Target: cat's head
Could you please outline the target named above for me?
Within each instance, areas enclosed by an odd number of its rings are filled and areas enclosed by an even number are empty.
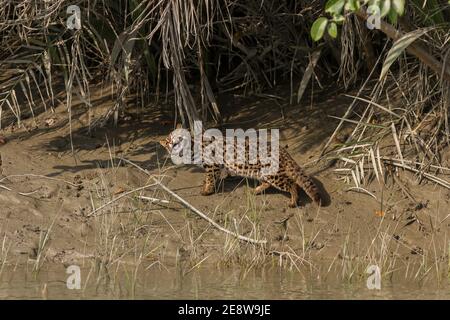
[[[183,144],[184,136],[180,133],[179,129],[182,129],[181,125],[177,125],[176,130],[172,131],[165,139],[159,141],[160,145],[164,147],[167,150],[169,154],[173,152],[173,151],[177,152],[183,148]]]

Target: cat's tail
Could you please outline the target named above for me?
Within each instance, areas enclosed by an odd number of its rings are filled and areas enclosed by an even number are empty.
[[[305,192],[316,204],[320,206],[322,202],[322,198],[319,189],[310,176],[308,176],[300,166],[296,165],[296,166],[295,170],[292,170],[291,177]]]

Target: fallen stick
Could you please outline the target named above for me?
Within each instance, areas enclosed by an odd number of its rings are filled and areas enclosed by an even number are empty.
[[[11,192],[15,192],[20,195],[25,196],[30,196],[30,195],[35,193],[39,190],[37,190],[30,192],[21,192],[15,191],[12,189],[3,185],[0,185],[0,188],[3,189],[4,189]]]
[[[427,167],[428,167],[441,170],[444,171],[450,171],[450,168],[436,165],[427,165]],[[401,160],[399,159],[388,157],[380,157],[381,160],[389,161],[392,162],[397,161],[397,162]],[[414,165],[422,165],[422,163],[420,162],[404,159],[403,161],[404,163],[408,163]]]
[[[155,202],[159,202],[167,204],[169,203],[169,201],[161,199],[154,198],[145,196],[139,196],[139,198],[145,200],[149,201],[153,203]]]
[[[26,173],[28,174],[17,174],[5,176],[0,179],[0,182],[3,182],[4,180],[8,180],[12,178],[21,177],[31,177],[45,179],[61,182],[65,183],[74,187],[77,187],[78,185],[69,181],[64,180],[43,175]]]
[[[388,163],[393,166],[399,167],[416,173],[421,175],[430,180],[448,189],[450,189],[450,182],[447,181],[425,172],[420,172],[422,171],[413,168],[404,164],[393,162]]]
[[[121,160],[133,166],[146,174],[158,185],[165,191],[180,202],[186,207],[198,215],[219,230],[227,234],[234,236],[240,240],[255,244],[265,244],[268,242],[265,240],[259,240],[240,235],[225,228],[221,226],[213,220],[200,211],[194,207],[181,197],[177,194],[168,188],[163,184],[155,178],[146,170],[131,161],[124,158],[118,158]]]
[[[155,183],[152,184],[143,186],[129,191],[122,194],[116,198],[115,198],[103,205],[95,209],[95,208],[86,216],[88,217],[92,216],[102,209],[103,209],[108,206],[120,199],[128,195],[133,193],[156,185]]]

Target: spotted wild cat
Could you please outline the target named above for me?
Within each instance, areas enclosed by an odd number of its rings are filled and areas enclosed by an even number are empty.
[[[261,184],[254,189],[255,194],[259,194],[271,186],[285,192],[289,192],[291,196],[289,207],[296,207],[298,203],[300,189],[303,189],[312,200],[319,205],[321,205],[321,197],[318,189],[315,183],[293,159],[285,148],[279,148],[278,157],[278,169],[276,173],[267,175],[262,174],[262,170],[263,164],[259,159],[253,164],[248,161],[249,147],[248,139],[244,144],[239,144],[234,141],[234,155],[236,160],[237,154],[245,154],[245,161],[242,163],[227,160],[225,155],[223,163],[211,163],[202,158],[201,165],[206,172],[201,194],[206,196],[215,193],[216,185],[220,178],[228,175],[246,177],[257,179]],[[182,142],[182,138],[173,131],[164,139],[159,142],[171,155],[172,150],[179,148]],[[209,143],[202,140],[203,148]],[[226,150],[226,145],[221,152]]]

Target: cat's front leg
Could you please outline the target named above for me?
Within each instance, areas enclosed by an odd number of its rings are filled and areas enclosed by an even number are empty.
[[[215,185],[214,180],[213,173],[207,172],[205,175],[205,177],[202,188],[201,195],[206,196],[213,194],[215,191]]]
[[[220,177],[220,168],[212,167],[205,167],[206,171],[202,189],[201,194],[201,195],[206,196],[213,194],[215,191],[216,184],[218,181]]]
[[[257,195],[261,194],[262,193],[271,186],[271,184],[267,182],[263,181],[260,185],[255,188],[254,189],[254,194]]]

